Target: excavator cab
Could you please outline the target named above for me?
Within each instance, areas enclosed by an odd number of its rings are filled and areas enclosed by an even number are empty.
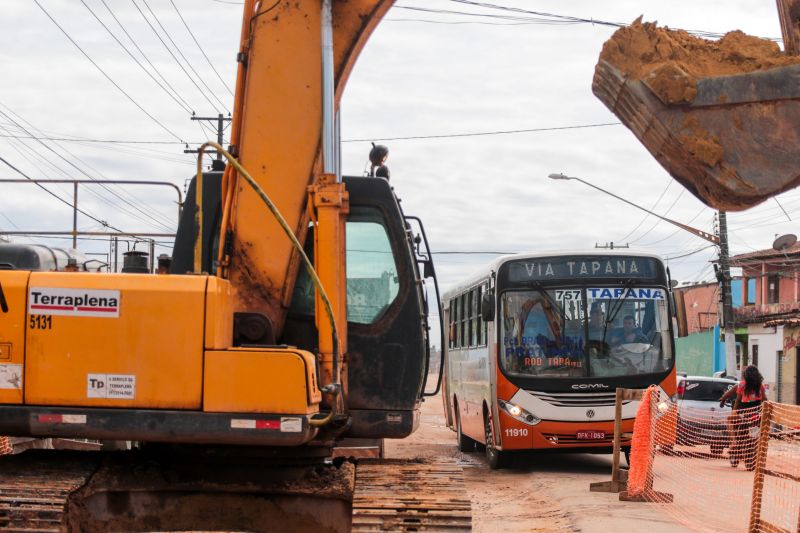
[[[419,407],[429,368],[430,347],[427,298],[425,290],[426,273],[436,283],[435,272],[427,250],[418,255],[417,246],[425,242],[415,236],[388,181],[382,178],[360,177],[344,177],[343,181],[349,194],[349,212],[346,223],[347,321],[348,368],[346,398],[350,422],[342,437],[363,439],[402,438],[412,433],[418,424]],[[262,338],[261,330],[252,324],[260,319],[251,312],[234,315],[234,346],[293,346],[313,353],[320,343],[315,322],[314,286],[307,271],[301,269],[297,276],[282,334],[274,338]],[[204,175],[202,270],[209,272],[216,271],[221,215],[220,172],[209,172]],[[181,219],[175,243],[171,274],[185,274],[193,269],[195,219],[190,210],[185,210]],[[310,223],[304,245],[306,255],[314,259],[314,226]],[[192,206],[196,193],[193,179],[187,193],[187,204]]]

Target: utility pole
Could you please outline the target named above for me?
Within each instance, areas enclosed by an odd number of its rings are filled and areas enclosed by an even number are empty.
[[[190,117],[193,121],[197,120],[208,121],[216,121],[217,125],[217,143],[223,146],[223,133],[225,128],[224,123],[226,121],[231,121],[231,117],[226,117],[219,113],[217,117],[198,117],[194,116]],[[212,161],[212,170],[216,171],[220,171],[224,170],[225,166],[221,153],[217,152],[216,159]],[[184,153],[191,153],[195,154],[199,153],[199,150],[184,149]]]
[[[629,248],[629,244],[627,242],[625,245],[615,244],[612,240],[610,243],[608,242],[603,245],[596,243],[595,246],[596,249],[612,249],[610,250],[625,248]]]
[[[719,269],[717,277],[721,285],[721,298],[723,314],[722,319],[724,334],[726,361],[726,375],[739,377],[736,366],[735,339],[735,333],[731,291],[731,280],[726,211],[719,211]]]

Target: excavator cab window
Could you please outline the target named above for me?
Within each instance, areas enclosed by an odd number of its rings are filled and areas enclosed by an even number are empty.
[[[380,211],[369,207],[353,207],[346,225],[347,295],[347,321],[362,324],[370,324],[379,319],[396,298],[399,291],[399,282],[396,265],[388,235]]]
[[[400,287],[396,264],[382,212],[375,207],[353,206],[346,222],[347,300],[347,319],[349,323],[368,324],[376,322],[397,298]],[[314,288],[308,272],[301,268],[297,279],[290,309],[290,314],[296,316],[313,316],[315,312],[314,303]],[[313,259],[313,228],[310,228],[306,239],[305,252]]]

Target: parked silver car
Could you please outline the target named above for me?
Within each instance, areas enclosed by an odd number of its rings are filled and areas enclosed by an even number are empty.
[[[737,382],[729,378],[716,378],[700,376],[679,376],[677,386],[678,422],[678,444],[686,446],[703,445],[709,445],[713,455],[721,455],[724,449],[730,446],[730,435],[727,421],[731,410],[731,401],[722,407],[718,404],[720,397],[731,388],[736,386]]]

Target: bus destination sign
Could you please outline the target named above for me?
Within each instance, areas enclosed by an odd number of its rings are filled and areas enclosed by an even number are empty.
[[[508,279],[512,282],[541,281],[597,278],[654,279],[658,276],[655,259],[646,257],[610,256],[565,256],[509,262]]]

